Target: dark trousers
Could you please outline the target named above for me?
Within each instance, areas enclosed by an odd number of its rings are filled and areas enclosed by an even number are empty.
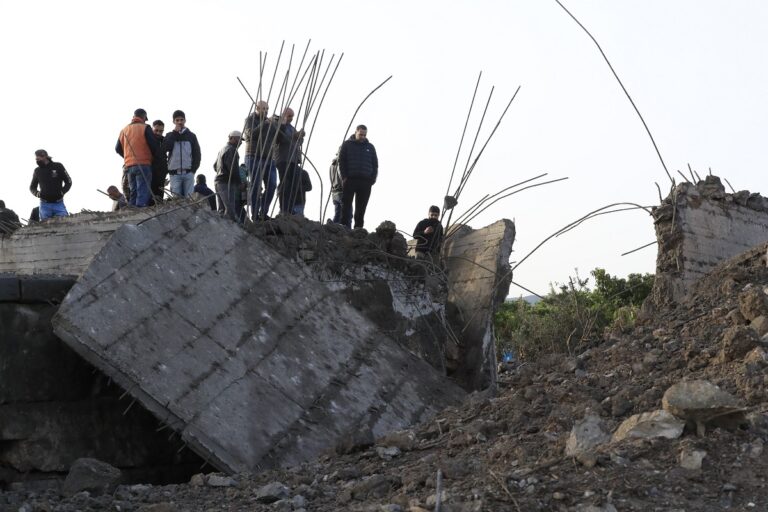
[[[277,162],[277,166],[280,179],[279,194],[279,199],[281,212],[289,214],[293,213],[294,207],[296,205],[299,193],[299,189],[301,182],[300,170],[295,162]]]
[[[224,206],[226,216],[232,220],[241,223],[245,220],[242,214],[243,210],[241,200],[241,196],[240,183],[229,184],[225,182],[216,182],[215,184],[216,194],[219,200]]]
[[[354,199],[354,228],[362,228],[364,225],[364,217],[368,202],[370,197],[372,184],[370,180],[363,178],[353,178],[351,177],[346,179],[343,185],[342,198],[342,216],[341,223],[346,226],[350,227],[351,223],[350,214],[352,210],[353,197]]]

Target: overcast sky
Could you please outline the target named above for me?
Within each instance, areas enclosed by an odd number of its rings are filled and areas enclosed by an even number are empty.
[[[212,181],[212,164],[229,131],[241,128],[251,102],[235,78],[254,91],[259,83],[259,51],[268,56],[263,85],[268,88],[282,41],[286,43],[281,68],[284,74],[291,45],[295,45],[294,68],[310,38],[310,53],[325,50],[326,64],[332,54],[345,55],[319,112],[307,153],[327,184],[327,169],[359,102],[390,74],[394,77],[367,101],[353,122],[366,124],[379,156],[380,171],[365,220],[370,230],[387,218],[408,232],[445,194],[478,72],[484,72],[457,173],[463,171],[481,112],[492,86],[496,86],[477,146],[484,142],[517,87],[521,88],[460,198],[459,213],[489,193],[545,172],[549,180],[568,176],[569,180],[527,190],[495,204],[470,224],[479,228],[501,218],[514,219],[518,233],[512,260],[519,260],[553,232],[593,210],[612,203],[658,204],[657,182],[666,196],[670,183],[638,117],[591,40],[553,0],[527,0],[454,2],[422,1],[352,2],[332,1],[252,2],[246,1],[74,2],[33,1],[0,3],[3,122],[0,126],[4,169],[0,197],[24,219],[37,201],[28,191],[36,149],[43,148],[66,166],[75,184],[65,200],[70,211],[110,209],[111,202],[96,191],[120,182],[122,159],[113,151],[117,135],[139,106],[171,128],[174,109],[185,110],[188,128],[197,134],[202,148],[202,171]],[[727,178],[735,188],[768,193],[765,175],[768,108],[765,54],[768,2],[757,0],[563,0],[598,40],[645,118],[672,175],[690,165],[702,176],[711,171]],[[514,281],[541,294],[577,271],[584,277],[596,266],[618,275],[654,271],[655,246],[622,258],[620,254],[655,240],[651,218],[641,210],[603,215],[547,243],[515,271]],[[319,220],[320,180],[313,174],[315,189],[308,196],[307,215]],[[528,294],[513,285],[511,295]]]

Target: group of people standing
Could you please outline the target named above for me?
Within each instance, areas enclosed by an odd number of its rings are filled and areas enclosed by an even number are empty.
[[[250,216],[253,221],[269,219],[273,198],[277,192],[281,214],[303,215],[307,192],[312,188],[309,173],[301,167],[304,130],[293,126],[294,111],[288,107],[278,116],[269,116],[269,105],[264,101],[257,101],[253,112],[245,120],[243,132],[235,129],[228,134],[227,143],[219,152],[213,164],[215,191],[208,188],[204,175],[196,174],[201,164],[201,150],[196,135],[186,127],[186,114],[180,110],[173,111],[174,130],[164,133],[165,124],[160,119],[149,125],[147,112],[142,108],[136,109],[130,122],[119,133],[114,151],[123,158],[122,194],[116,186],[110,186],[107,193],[114,201],[114,209],[151,206],[162,200],[167,183],[173,197],[206,196],[213,207],[234,221],[244,223],[246,216],[246,205],[250,205]],[[358,125],[352,135],[341,144],[330,170],[334,211],[333,222],[362,229],[372,187],[378,178],[378,159],[375,147],[368,141],[366,125]],[[37,150],[35,154],[37,165],[29,188],[40,200],[40,221],[55,216],[69,215],[62,199],[72,185],[72,180],[62,164],[53,161],[45,150]],[[413,235],[418,240],[417,252],[433,251],[434,240],[439,240],[442,230],[438,219],[440,208],[432,207],[428,218],[420,222]],[[245,141],[245,163],[240,165],[239,146]]]

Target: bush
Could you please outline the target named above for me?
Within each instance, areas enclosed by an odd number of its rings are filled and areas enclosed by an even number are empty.
[[[617,329],[625,332],[633,329],[641,303],[650,292],[653,284],[653,274],[630,274],[626,279],[613,277],[603,269],[597,268],[590,273],[595,279],[595,290],[590,290],[587,285],[590,278],[570,277],[567,284],[559,285],[557,291],[552,285],[548,295],[534,305],[522,299],[505,302],[495,316],[494,326],[499,355],[509,350],[522,360],[534,359],[544,353],[575,353],[583,344],[600,341],[606,329]]]

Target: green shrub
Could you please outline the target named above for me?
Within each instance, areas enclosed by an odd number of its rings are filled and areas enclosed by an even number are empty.
[[[614,278],[603,269],[597,268],[590,273],[595,279],[595,290],[587,288],[589,278],[569,277],[567,284],[559,285],[556,290],[551,284],[549,294],[534,305],[520,299],[505,302],[496,314],[494,325],[499,354],[510,350],[521,360],[534,359],[544,353],[575,353],[582,344],[600,340],[606,328],[627,331],[633,328],[641,303],[652,289],[653,274],[631,274],[626,278]]]

